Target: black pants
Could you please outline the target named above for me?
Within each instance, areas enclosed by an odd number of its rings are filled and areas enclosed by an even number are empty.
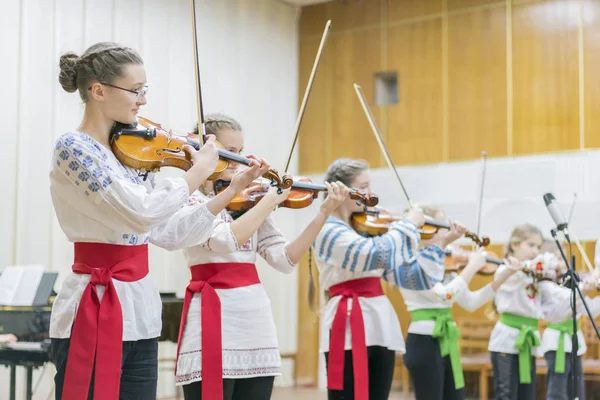
[[[519,381],[519,370],[518,355],[505,353],[491,352],[491,357],[494,375],[494,383],[496,398],[498,400],[531,400],[535,399],[536,393],[536,361],[534,357],[531,357],[530,370],[531,383],[522,385]]]
[[[122,362],[119,400],[147,400],[156,398],[158,371],[158,338],[144,340],[123,342]],[[57,370],[55,377],[55,399],[60,400],[62,395],[70,339],[51,339],[51,359]],[[93,392],[94,382],[93,377],[88,394],[88,400],[93,400]]]
[[[440,351],[439,340],[429,335],[422,335],[409,333],[407,336],[406,345],[407,350],[404,356],[404,363],[409,371],[417,400],[463,400],[465,396],[464,388],[458,390],[456,389],[450,360],[449,356],[442,357]]]
[[[391,389],[395,365],[395,352],[384,347],[378,346],[368,346],[367,348],[369,383],[369,400],[387,400]],[[354,381],[352,357],[351,350],[346,350],[344,357],[344,386],[343,390],[328,390],[328,400],[354,400]],[[326,365],[328,365],[328,351],[325,354]]]
[[[223,400],[270,400],[272,392],[274,377],[261,377],[241,379],[223,379]],[[183,386],[184,400],[202,400],[202,381],[189,384]]]
[[[544,356],[546,360],[548,369],[547,378],[547,400],[567,400],[571,399],[572,389],[572,377],[573,377],[571,365],[573,355],[569,352],[565,353],[565,368],[564,373],[555,373],[556,351],[547,351]],[[583,377],[584,376],[580,375],[579,384],[579,400],[585,400],[585,387]],[[578,373],[581,373],[582,369],[582,361],[580,356],[576,356],[576,361]]]

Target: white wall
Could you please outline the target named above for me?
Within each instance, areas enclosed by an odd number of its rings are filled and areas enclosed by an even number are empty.
[[[189,132],[196,120],[196,113],[190,8],[187,0],[11,0],[0,2],[0,40],[2,88],[0,111],[4,155],[0,158],[1,186],[4,195],[0,198],[0,268],[15,264],[45,264],[48,270],[60,272],[58,288],[72,261],[72,245],[67,242],[55,218],[48,189],[48,173],[54,140],[62,133],[78,126],[83,110],[78,95],[64,92],[58,83],[58,59],[66,50],[80,53],[97,41],[115,41],[137,49],[145,61],[150,89],[148,102],[140,114],[180,132]],[[198,43],[205,113],[220,111],[234,116],[241,122],[246,132],[246,152],[264,156],[277,168],[282,168],[297,113],[298,47],[297,31],[299,11],[296,7],[273,0],[197,0]],[[261,265],[260,274],[271,297],[283,352],[295,350],[295,305],[295,276],[280,276]],[[151,272],[162,291],[177,291],[181,296],[189,278],[182,255],[151,248]],[[172,395],[172,369],[170,364],[159,380],[159,395]],[[44,399],[50,394],[53,371],[47,371],[34,398]],[[0,400],[8,398],[8,369],[0,368]],[[287,234],[295,229],[289,213],[277,218]],[[173,347],[167,345],[162,348],[162,356],[173,356]],[[25,381],[22,373],[18,380]]]

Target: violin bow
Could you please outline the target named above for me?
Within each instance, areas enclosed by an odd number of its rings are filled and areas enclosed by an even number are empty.
[[[198,121],[198,132],[201,139],[198,146],[202,147],[206,138],[205,122],[203,108],[201,91],[201,87],[199,63],[199,58],[197,42],[197,34],[196,13],[195,0],[190,0],[192,20],[192,29],[193,37],[195,74],[196,88],[196,93]]]
[[[316,74],[329,33],[330,32],[331,20],[328,20],[325,26],[324,30],[309,79],[305,91],[295,125],[293,142],[292,142],[283,171],[284,175],[288,170],[293,152],[299,136],[300,125],[303,119],[306,107]]]
[[[381,134],[374,117],[363,93],[361,88],[358,84],[354,83],[354,88],[366,116],[376,139],[385,158],[389,168],[393,171],[400,185],[410,207],[413,207],[411,200],[395,167],[388,150],[384,142]]]
[[[481,220],[482,210],[482,206],[484,191],[485,179],[486,175],[487,157],[487,152],[483,150],[481,154],[482,160],[482,172],[481,177],[480,192],[478,208],[476,235],[479,237],[480,233]]]
[[[575,241],[575,243],[581,254],[585,264],[589,271],[593,273],[594,269],[591,265],[591,263],[583,247],[577,237],[571,229],[569,232],[570,237]],[[573,201],[570,207],[568,220],[568,224],[570,225],[574,210],[577,199],[577,193],[574,193]]]

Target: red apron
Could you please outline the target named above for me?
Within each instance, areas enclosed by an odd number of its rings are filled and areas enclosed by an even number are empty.
[[[72,267],[74,273],[91,275],[91,279],[83,293],[76,314],[72,329],[63,389],[62,400],[87,400],[95,359],[94,384],[94,400],[118,400],[119,394],[122,360],[123,320],[121,305],[111,278],[125,282],[133,282],[144,278],[148,273],[148,245],[133,246],[117,245],[102,243],[74,243],[74,263]],[[95,285],[102,285],[106,288],[100,303]]]
[[[347,298],[352,298],[352,308],[350,318],[350,323],[352,346],[352,354],[355,400],[368,400],[369,396],[368,369],[368,363],[365,334],[364,322],[358,297],[376,297],[384,295],[379,276],[346,281],[335,285],[329,288],[330,297],[341,296],[332,325],[330,336],[330,345],[328,361],[328,389],[337,390],[343,390],[344,384],[344,365],[346,324],[348,312]]]
[[[215,289],[228,289],[247,286],[260,283],[258,275],[254,264],[248,263],[212,263],[208,264],[195,265],[191,267],[192,278],[186,290],[179,333],[177,352],[177,361],[179,356],[179,348],[186,323],[188,310],[194,293],[201,293],[201,342],[202,356],[201,360],[202,378],[202,400],[223,400],[222,338],[221,315],[221,303]]]

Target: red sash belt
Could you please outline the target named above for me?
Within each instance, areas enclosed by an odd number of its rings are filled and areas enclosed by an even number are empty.
[[[179,348],[186,323],[188,310],[194,293],[201,293],[201,343],[202,355],[201,359],[202,379],[202,400],[223,400],[222,339],[221,316],[221,303],[215,289],[228,289],[247,286],[260,283],[258,275],[254,264],[248,263],[212,263],[208,264],[195,265],[191,267],[192,279],[186,290],[180,325],[177,353],[177,361],[179,356]]]
[[[73,324],[64,382],[62,400],[83,400],[87,399],[95,359],[94,384],[94,400],[115,400],[119,398],[119,394],[122,358],[123,320],[121,305],[111,278],[126,282],[133,282],[144,278],[148,273],[148,245],[130,246],[101,243],[74,243],[74,262],[72,272],[91,275],[91,280],[83,292]],[[101,303],[96,290],[96,285],[104,285],[105,289]]]
[[[330,297],[341,296],[332,325],[330,336],[330,345],[328,365],[328,389],[337,390],[343,390],[344,384],[344,367],[345,345],[346,323],[348,312],[347,300],[353,298],[350,319],[355,400],[368,400],[369,396],[368,369],[368,363],[365,334],[364,322],[358,297],[376,297],[384,295],[379,276],[378,277],[351,280],[329,287]]]

